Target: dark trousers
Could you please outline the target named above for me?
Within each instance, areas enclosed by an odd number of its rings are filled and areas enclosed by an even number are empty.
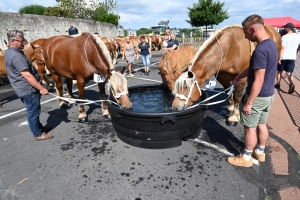
[[[39,93],[32,93],[29,95],[25,95],[27,96],[20,97],[21,100],[24,104],[25,105],[27,114],[28,122],[30,129],[34,136],[34,137],[38,137],[42,135],[42,131],[43,127],[41,123],[40,122],[39,118],[41,110],[40,100],[41,96],[41,94]]]

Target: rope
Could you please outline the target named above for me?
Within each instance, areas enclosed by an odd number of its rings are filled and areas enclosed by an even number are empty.
[[[216,35],[216,39],[219,46],[221,50],[221,57],[219,67],[215,77],[215,82],[216,80],[216,79],[218,76],[222,62],[223,56],[223,51],[218,39]]]
[[[86,105],[95,103],[102,102],[106,101],[114,104],[120,107],[121,107],[120,105],[110,100],[96,100],[94,101],[90,100],[70,98],[62,97],[55,95],[51,93],[48,93],[51,95],[57,98],[64,100],[68,102],[75,101],[84,102],[86,103],[81,103],[78,105]]]

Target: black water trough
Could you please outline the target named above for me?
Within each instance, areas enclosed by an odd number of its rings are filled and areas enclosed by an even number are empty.
[[[108,107],[111,117],[113,125],[119,138],[124,142],[133,146],[151,149],[160,149],[176,147],[181,145],[183,140],[194,139],[200,134],[205,113],[207,106],[198,105],[189,109],[181,111],[171,111],[170,108],[172,103],[173,97],[170,91],[163,85],[144,85],[142,86],[135,86],[129,88],[130,99],[133,104],[133,110],[123,110],[113,104],[108,103]],[[202,100],[208,97],[208,94],[204,91],[202,91]],[[138,99],[141,103],[135,104],[134,100]],[[155,110],[157,106],[161,110]],[[153,99],[154,103],[150,104]],[[159,99],[162,97],[163,95],[163,99]]]

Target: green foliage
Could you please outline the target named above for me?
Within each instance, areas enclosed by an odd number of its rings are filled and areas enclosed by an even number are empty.
[[[189,12],[188,13],[190,20],[185,20],[194,27],[207,26],[205,27],[212,25],[217,25],[224,21],[224,20],[229,18],[229,16],[227,12],[227,9],[223,11],[224,2],[221,3],[219,0],[213,1],[215,0],[199,0],[199,2],[198,3],[194,3],[192,7],[188,7]]]
[[[34,4],[32,5],[24,6],[19,9],[18,13],[24,14],[28,14],[43,15],[45,10],[47,10],[45,9],[47,8],[40,5]]]
[[[61,0],[59,5],[58,7],[63,10],[68,11],[71,13],[76,17],[74,18],[87,19],[92,19],[93,11],[92,9],[95,5],[92,6],[92,8],[87,8],[87,6],[85,2],[74,0]]]
[[[300,155],[297,155],[298,160],[300,163]]]
[[[59,7],[49,7],[45,10],[44,15],[49,16],[63,17],[74,18],[75,18],[75,15],[67,10],[64,10]]]
[[[109,13],[101,15],[99,19],[97,21],[110,23],[113,24],[117,25],[118,23],[118,16],[111,13]]]
[[[266,200],[272,200],[272,197],[268,196],[267,196],[263,199]]]
[[[151,32],[153,31],[147,28],[142,28],[136,31],[137,33],[137,35],[141,35],[153,33]]]

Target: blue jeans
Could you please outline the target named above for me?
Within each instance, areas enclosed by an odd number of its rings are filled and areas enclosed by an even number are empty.
[[[41,107],[40,102],[41,94],[39,93],[31,93],[31,94],[21,97],[20,96],[21,101],[25,104],[27,114],[28,122],[30,129],[34,136],[34,137],[38,137],[42,135],[42,131],[43,127],[41,123],[40,124],[39,116],[41,111]]]
[[[150,65],[150,54],[146,55],[140,55],[141,59],[142,57],[143,64],[146,68],[146,66],[149,67]]]

